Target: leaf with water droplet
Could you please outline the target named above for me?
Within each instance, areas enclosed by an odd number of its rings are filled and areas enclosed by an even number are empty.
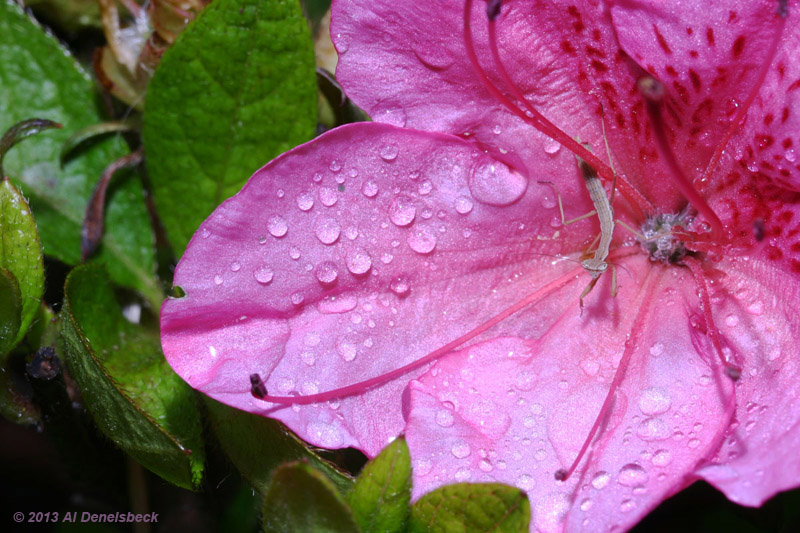
[[[192,390],[171,370],[162,356],[157,335],[127,321],[119,309],[107,276],[99,266],[86,265],[75,268],[67,278],[62,316],[62,333],[65,344],[67,365],[80,389],[85,403],[99,429],[119,447],[143,465],[170,482],[185,488],[196,488],[200,483],[204,468],[205,455],[200,416]]]
[[[363,532],[368,533],[386,532],[387,533],[404,531],[409,512],[409,504],[411,496],[411,465],[409,452],[404,438],[400,437],[390,444],[373,460],[364,467],[347,498],[355,517]]]
[[[79,263],[81,259],[81,227],[87,203],[95,184],[108,164],[127,153],[125,142],[119,138],[109,138],[84,147],[61,167],[59,159],[62,145],[74,132],[104,120],[96,106],[92,84],[81,68],[55,40],[40,28],[14,3],[0,2],[0,100],[0,132],[34,115],[62,123],[63,129],[50,131],[25,141],[11,150],[3,162],[5,171],[30,201],[45,254],[69,264]],[[139,180],[131,175],[121,180],[109,195],[106,207],[106,229],[100,250],[94,260],[104,265],[115,282],[140,290],[154,303],[161,300],[161,290],[154,276],[154,240]]]
[[[439,531],[486,531],[516,533],[523,531],[528,531],[531,514],[528,499],[524,492],[514,487],[497,483],[483,484],[456,484],[444,486],[425,495],[412,506],[408,532],[419,533],[431,531],[430,525],[434,523]]]
[[[306,532],[333,533],[358,532],[359,528],[343,497],[337,492],[336,488],[330,480],[307,464],[299,462],[281,466],[275,473],[264,498],[263,513],[264,520],[263,525],[264,531],[268,533],[283,533]]]
[[[298,3],[275,0],[218,0],[202,12],[165,54],[148,89],[144,119],[143,138],[155,201],[171,243],[179,256],[202,220],[223,200],[237,192],[251,174],[272,157],[312,137],[316,127],[317,94],[313,47],[305,19]]]

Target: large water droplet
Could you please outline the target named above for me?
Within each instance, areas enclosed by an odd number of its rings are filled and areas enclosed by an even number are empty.
[[[356,248],[348,252],[346,258],[346,263],[349,271],[356,275],[362,275],[369,271],[372,265],[372,259],[369,253],[362,248]]]
[[[452,446],[451,451],[452,455],[460,459],[468,457],[471,453],[471,449],[468,443],[464,441],[458,441]]]
[[[341,339],[337,344],[336,350],[342,358],[347,362],[354,360],[357,354],[357,345],[344,339]]]
[[[610,473],[603,471],[598,471],[592,479],[591,484],[595,489],[600,490],[607,486],[611,478]]]
[[[411,231],[408,236],[407,241],[411,249],[416,252],[422,254],[427,254],[432,252],[436,245],[436,235],[428,229],[424,228]]]
[[[388,162],[396,159],[398,155],[399,151],[396,145],[388,144],[380,148],[380,156],[383,160]]]
[[[454,205],[456,211],[461,214],[465,215],[472,211],[473,207],[473,202],[471,198],[462,195],[456,198]]]
[[[407,115],[405,111],[402,107],[396,107],[391,104],[383,104],[375,107],[370,115],[373,121],[388,124],[400,127],[405,127],[407,122]],[[339,46],[338,41],[336,46]]]
[[[510,169],[505,164],[487,157],[482,157],[473,168],[469,178],[469,187],[473,197],[479,201],[491,205],[502,206],[511,204],[521,198],[527,187],[527,180],[520,174]]]
[[[660,418],[647,418],[640,423],[636,433],[642,440],[649,441],[654,441],[667,439],[671,435],[671,431],[668,425]]]
[[[288,225],[285,219],[278,215],[273,215],[268,219],[267,228],[269,233],[273,236],[277,238],[283,237],[287,233],[288,229]]]
[[[338,196],[336,191],[332,188],[328,187],[322,187],[319,191],[319,198],[322,204],[328,207],[330,207],[336,204],[338,200]]]
[[[661,449],[654,453],[651,459],[652,464],[656,466],[663,467],[668,466],[672,461],[672,456],[670,451],[665,449]]]
[[[671,407],[671,400],[669,394],[666,390],[659,388],[648,388],[642,392],[639,402],[639,407],[642,413],[648,416],[653,416],[667,412]]]
[[[323,284],[331,284],[335,283],[338,277],[338,270],[335,263],[330,261],[326,261],[319,264],[315,270],[315,274],[319,282]]]
[[[268,267],[262,267],[254,271],[253,275],[256,281],[261,284],[266,285],[270,283],[273,279],[273,271]]]
[[[544,141],[544,151],[549,154],[554,154],[559,151],[561,147],[561,143],[549,138]]]
[[[620,470],[618,476],[618,482],[622,485],[631,487],[645,484],[649,479],[648,473],[640,466],[634,463],[630,463],[623,466]]]
[[[409,225],[414,219],[416,215],[416,209],[414,200],[406,196],[396,196],[389,208],[389,216],[391,221],[396,225],[402,227]]]
[[[315,234],[322,244],[333,244],[339,238],[341,227],[339,223],[335,219],[329,218],[319,218],[315,225]]]
[[[410,290],[410,286],[408,282],[405,278],[401,277],[397,277],[390,282],[390,288],[396,295],[400,296],[404,296],[408,294]]]
[[[441,409],[435,414],[435,419],[437,424],[442,427],[451,427],[454,423],[454,417],[453,413],[449,410],[445,409]]]
[[[435,70],[443,70],[448,68],[453,65],[455,59],[452,53],[445,43],[432,41],[414,41],[411,45],[412,50],[423,64],[428,67]]]

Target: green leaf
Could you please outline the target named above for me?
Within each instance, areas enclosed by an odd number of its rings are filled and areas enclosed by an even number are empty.
[[[155,202],[175,252],[180,255],[201,222],[225,199],[239,191],[249,176],[275,156],[313,137],[316,126],[317,94],[313,47],[306,21],[296,0],[217,0],[202,12],[165,54],[149,86],[145,104],[143,139]]]
[[[4,342],[0,340],[0,355],[7,353],[9,349],[18,343],[26,333],[38,310],[44,289],[44,270],[42,249],[35,223],[28,204],[16,188],[6,177],[0,181],[0,268],[6,269],[17,279],[21,300],[21,305],[18,328],[10,338],[12,343],[3,349]]]
[[[413,533],[432,532],[463,533],[470,532],[497,532],[520,533],[529,531],[530,510],[526,493],[516,488],[496,483],[484,484],[457,484],[445,486],[425,495],[412,506],[409,531]]]
[[[64,124],[64,129],[37,136],[11,150],[5,160],[5,170],[29,198],[46,254],[69,264],[77,264],[81,258],[81,225],[88,200],[105,167],[129,151],[121,138],[112,138],[87,146],[61,169],[59,159],[61,147],[73,132],[104,121],[97,109],[92,82],[55,39],[48,35],[13,2],[0,0],[0,132],[18,122],[36,115]],[[106,218],[106,231],[102,246],[96,260],[105,265],[115,282],[143,291],[150,302],[160,301],[161,290],[155,278],[154,238],[144,200],[141,184],[133,174],[117,181],[109,193]]]
[[[205,402],[212,429],[226,454],[247,481],[264,494],[270,485],[274,471],[281,463],[299,460],[307,461],[320,471],[325,473],[340,491],[349,490],[353,484],[353,480],[330,463],[315,454],[297,437],[283,426],[280,422],[232,408],[205,396]]]
[[[121,313],[107,276],[100,266],[86,265],[74,268],[66,280],[64,305],[62,309],[62,328],[69,370],[79,386],[88,409],[102,432],[140,463],[165,479],[184,488],[197,487],[201,478],[205,460],[199,413],[193,391],[171,369],[162,355],[158,336],[128,322]]]
[[[328,478],[305,463],[299,462],[281,466],[275,473],[271,484],[265,495],[263,509],[263,526],[265,533],[293,533],[297,532],[320,533],[356,533],[360,531],[347,504]]]
[[[17,334],[20,328],[23,303],[19,285],[13,274],[4,268],[0,268],[0,362],[5,362],[6,356],[14,345]]]
[[[411,494],[411,465],[409,452],[404,438],[397,439],[383,450],[378,456],[364,467],[347,499],[358,523],[364,533],[395,532],[404,532],[409,512],[409,505]]]

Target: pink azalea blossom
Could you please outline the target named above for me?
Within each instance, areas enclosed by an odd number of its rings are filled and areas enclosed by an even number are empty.
[[[405,432],[414,462],[414,498],[446,483],[498,481],[519,486],[530,495],[533,531],[593,531],[629,528],[664,498],[703,478],[740,504],[757,506],[777,492],[800,485],[800,322],[793,308],[800,295],[800,169],[794,151],[800,147],[800,34],[795,5],[772,1],[669,3],[643,1],[507,2],[490,23],[484,2],[334,1],[332,33],[341,59],[336,73],[348,94],[376,120],[335,129],[269,163],[203,223],[176,270],[175,280],[186,296],[164,302],[161,339],[169,362],[193,387],[229,405],[282,420],[310,444],[332,448],[353,446],[373,457],[389,440]],[[560,189],[568,219],[593,209],[576,164],[576,153],[592,164],[609,188],[613,174],[606,154],[603,126],[618,177],[616,216],[633,227],[651,229],[665,222],[664,234],[641,245],[618,225],[610,260],[618,266],[618,296],[611,297],[611,275],[604,275],[579,310],[578,299],[590,277],[576,262],[598,232],[596,216],[563,228],[550,180]]]

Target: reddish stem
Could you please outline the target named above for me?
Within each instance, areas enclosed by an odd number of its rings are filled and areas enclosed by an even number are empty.
[[[328,401],[356,394],[362,393],[366,390],[394,379],[437,359],[476,337],[512,315],[561,288],[568,283],[575,280],[578,273],[582,272],[582,268],[576,268],[539,289],[499,313],[463,335],[413,362],[384,374],[347,386],[320,393],[301,396],[274,396],[266,394],[258,397],[263,401],[284,404],[308,404]]]

